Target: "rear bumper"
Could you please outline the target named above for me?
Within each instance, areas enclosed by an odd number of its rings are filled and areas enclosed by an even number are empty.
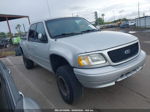
[[[74,73],[75,73],[77,78],[81,84],[85,87],[92,88],[101,88],[113,85],[117,82],[122,80],[134,74],[143,68],[145,61],[146,57],[146,53],[144,51],[140,51],[142,52],[135,58],[125,63],[119,65],[113,66],[108,66],[99,68],[89,69],[82,69],[74,68]]]

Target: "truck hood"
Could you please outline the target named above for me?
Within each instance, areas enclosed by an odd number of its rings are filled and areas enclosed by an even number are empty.
[[[60,42],[69,46],[69,47],[73,47],[77,49],[77,50],[81,50],[79,51],[83,53],[85,52],[89,52],[94,51],[103,50],[118,46],[132,42],[138,40],[135,36],[128,34],[119,32],[105,31],[100,31],[102,32],[97,32],[87,33],[79,35],[71,36],[72,37],[67,37],[59,39],[58,38],[58,42]]]

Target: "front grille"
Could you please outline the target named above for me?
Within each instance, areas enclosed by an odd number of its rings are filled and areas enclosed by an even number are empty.
[[[136,44],[129,45],[129,46],[114,50],[108,52],[108,54],[113,63],[118,63],[122,61],[126,60],[136,55],[137,53],[138,55],[139,47],[138,43],[134,43]]]

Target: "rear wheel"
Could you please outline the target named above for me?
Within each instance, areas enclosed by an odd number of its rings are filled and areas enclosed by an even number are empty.
[[[23,55],[23,60],[24,64],[27,69],[31,69],[34,68],[34,62],[31,60],[27,58]]]
[[[57,83],[59,91],[64,101],[69,104],[72,104],[82,96],[83,88],[81,84],[79,82],[75,76],[75,74],[73,72],[72,68],[69,66],[62,66],[58,68],[56,72],[57,76]]]

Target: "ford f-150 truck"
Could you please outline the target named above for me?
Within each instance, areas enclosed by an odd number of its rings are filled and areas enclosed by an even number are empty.
[[[67,17],[63,18],[57,18],[46,20],[36,22],[31,25],[26,39],[21,42],[20,47],[23,54],[23,58],[24,64],[27,69],[31,69],[34,67],[35,63],[39,65],[56,74],[58,88],[62,97],[66,103],[71,104],[81,96],[83,92],[83,87],[92,88],[101,88],[111,86],[117,82],[122,80],[134,74],[143,68],[145,62],[146,54],[140,47],[140,43],[137,37],[129,34],[119,32],[105,31],[101,31],[97,29],[86,20],[84,18],[76,17]]]

